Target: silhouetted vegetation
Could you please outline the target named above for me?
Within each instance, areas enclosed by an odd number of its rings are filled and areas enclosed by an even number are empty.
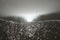
[[[7,20],[7,21],[11,21],[21,23],[19,22],[24,22],[25,20],[21,17],[10,16],[6,16],[4,17],[0,17],[0,19]]]
[[[40,21],[49,20],[60,20],[60,12],[56,12],[58,13],[47,13],[49,14],[39,16],[36,20],[36,21]]]

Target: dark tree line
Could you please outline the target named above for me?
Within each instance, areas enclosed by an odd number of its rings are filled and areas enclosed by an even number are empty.
[[[6,20],[9,21],[18,22],[18,23],[26,21],[21,17],[11,16],[6,16],[4,17],[0,17],[0,19]]]
[[[54,13],[50,13],[43,15],[39,16],[36,20],[36,21],[40,21],[49,20],[60,20],[60,12],[56,12]]]

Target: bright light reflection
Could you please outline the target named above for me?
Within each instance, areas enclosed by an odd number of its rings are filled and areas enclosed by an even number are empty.
[[[32,22],[35,17],[31,15],[27,15],[23,17],[25,18],[24,19],[28,22]]]
[[[25,14],[20,17],[23,17],[27,22],[31,22],[38,16],[36,14]]]
[[[27,22],[31,22],[39,16],[46,14],[47,13],[42,11],[40,12],[20,12],[22,13],[18,12],[14,12],[15,14],[13,15],[18,16],[24,18],[25,21]]]

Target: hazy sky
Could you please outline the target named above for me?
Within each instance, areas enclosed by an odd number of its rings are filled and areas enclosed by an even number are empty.
[[[6,16],[4,15],[9,16],[10,15],[17,16],[29,14],[38,15],[40,14],[41,15],[46,13],[55,12],[60,10],[60,6],[59,8],[60,4],[60,0],[0,0],[0,15]]]

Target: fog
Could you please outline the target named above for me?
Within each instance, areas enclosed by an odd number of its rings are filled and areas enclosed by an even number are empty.
[[[40,15],[47,14],[47,13],[60,11],[60,0],[0,0],[0,16],[19,16],[23,14],[23,15],[28,14],[36,14]]]
[[[40,16],[45,15],[52,13],[59,12],[60,10],[60,0],[0,0],[0,17],[12,16],[21,17],[28,21],[33,21],[33,20],[38,18],[38,16],[40,20]]]

